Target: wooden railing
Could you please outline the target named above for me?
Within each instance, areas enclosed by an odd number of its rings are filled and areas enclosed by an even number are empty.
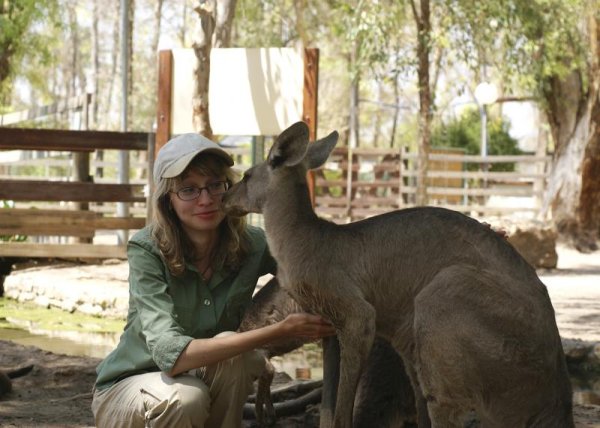
[[[0,256],[86,258],[125,257],[125,246],[92,244],[99,232],[139,229],[145,225],[147,214],[146,200],[153,157],[153,134],[88,131],[60,131],[0,128],[0,150],[38,150],[73,154],[72,158],[56,157],[11,161],[12,167],[43,166],[65,170],[66,176],[44,178],[11,174],[0,161],[0,201],[13,201],[14,208],[0,209],[0,236],[26,236],[30,238],[27,242],[0,242]],[[512,214],[535,216],[539,209],[545,184],[548,156],[468,156],[454,150],[436,149],[430,154],[427,187],[429,205],[443,206],[478,217]],[[396,209],[415,206],[417,154],[398,150],[355,148],[349,169],[347,148],[336,148],[325,165],[315,173],[316,210],[318,214],[337,222],[353,221]],[[126,150],[148,152],[145,160],[132,161],[131,180],[130,184],[118,184],[108,176],[90,179],[90,169],[114,167],[115,161],[91,159],[90,154],[97,150]],[[236,168],[242,171],[250,166],[254,157],[250,147],[227,149],[236,161]],[[130,216],[125,218],[115,217],[115,203],[128,203]],[[491,164],[510,163],[515,165],[515,171],[492,171]],[[69,237],[67,243],[48,243],[39,237]]]
[[[463,212],[476,217],[502,216],[507,214],[534,217],[538,214],[547,175],[546,171],[550,156],[519,155],[515,156],[471,156],[447,149],[434,149],[430,155],[426,186],[429,205],[441,206]],[[378,149],[353,149],[351,169],[348,169],[348,153],[346,148],[336,148],[325,166],[316,172],[316,212],[337,222],[353,221],[396,209],[415,206],[415,198],[417,187],[417,154],[398,150]],[[493,171],[492,164],[514,164],[515,171]]]
[[[93,244],[94,238],[99,230],[134,230],[142,228],[146,223],[146,202],[149,183],[148,179],[151,162],[144,166],[146,179],[133,184],[101,183],[95,182],[90,174],[90,154],[95,151],[123,150],[148,152],[153,153],[154,135],[145,133],[126,132],[46,130],[40,129],[0,128],[0,150],[59,152],[71,157],[73,176],[47,178],[25,177],[4,173],[0,174],[0,201],[10,201],[10,207],[0,208],[0,245],[0,257],[32,257],[55,258],[125,258],[125,246],[114,244]],[[137,216],[115,217],[114,212],[104,213],[91,210],[90,203],[106,204],[123,203],[141,206]],[[24,242],[15,242],[9,238],[16,236],[28,237]],[[64,243],[51,242],[57,237],[60,242],[65,237],[71,237]],[[152,153],[145,157],[153,160]]]

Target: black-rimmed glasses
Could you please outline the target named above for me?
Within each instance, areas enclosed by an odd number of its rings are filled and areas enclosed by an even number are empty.
[[[203,190],[206,190],[210,196],[219,196],[223,194],[227,191],[229,187],[229,183],[226,181],[218,181],[210,183],[206,186],[202,187],[190,186],[184,187],[172,193],[176,193],[179,199],[186,201],[190,201],[199,198]]]

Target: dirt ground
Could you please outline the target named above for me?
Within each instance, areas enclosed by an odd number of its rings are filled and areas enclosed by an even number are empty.
[[[99,363],[98,359],[86,357],[76,357],[56,354],[33,347],[24,346],[6,341],[0,341],[0,370],[6,370],[33,364],[34,368],[29,374],[13,380],[13,391],[0,398],[0,427],[93,427],[94,423],[90,408],[91,402],[91,390],[95,377],[95,366]],[[600,406],[588,405],[576,405],[575,410],[576,428],[600,427]],[[279,426],[299,426],[290,420],[288,425],[284,424]]]
[[[9,370],[32,364],[34,368],[29,374],[13,380],[13,391],[0,398],[0,427],[94,427],[94,422],[90,408],[91,402],[91,391],[95,378],[95,367],[101,360],[84,357],[76,357],[56,354],[33,347],[27,347],[7,341],[0,341],[0,370]]]

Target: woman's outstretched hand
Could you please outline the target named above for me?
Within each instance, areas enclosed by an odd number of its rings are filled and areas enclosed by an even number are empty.
[[[289,315],[281,322],[281,326],[285,335],[286,336],[303,337],[313,339],[317,339],[337,334],[331,323],[320,316],[306,313],[294,313]]]

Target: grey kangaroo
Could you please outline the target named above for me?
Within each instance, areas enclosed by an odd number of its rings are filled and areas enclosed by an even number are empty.
[[[264,162],[248,170],[241,181],[233,186],[224,197],[224,208],[232,213],[262,213],[269,246],[278,264],[278,279],[299,304],[329,319],[336,327],[341,351],[340,376],[335,410],[332,418],[322,414],[320,426],[351,427],[354,399],[359,377],[376,335],[387,339],[402,358],[415,391],[419,426],[460,427],[474,412],[483,427],[573,427],[571,387],[553,309],[546,289],[534,270],[509,243],[488,227],[458,212],[434,207],[423,207],[399,210],[345,225],[337,225],[317,217],[311,205],[306,179],[307,171],[323,165],[337,141],[337,131],[309,145],[307,124],[297,122],[279,135]]]

